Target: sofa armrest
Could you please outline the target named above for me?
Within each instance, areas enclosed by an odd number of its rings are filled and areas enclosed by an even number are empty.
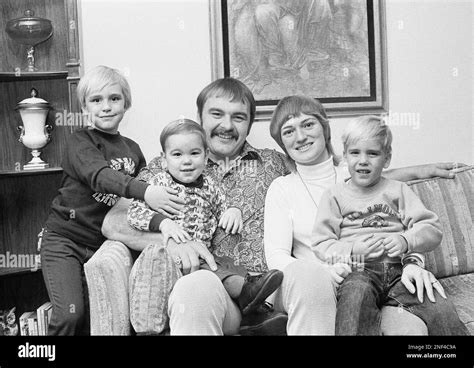
[[[168,307],[168,298],[175,283],[182,275],[180,270],[172,259],[163,245],[159,244],[151,244],[143,250],[133,266],[130,275],[129,287],[130,305],[130,321],[137,335],[145,335],[162,334],[169,328]]]
[[[130,335],[131,329],[129,315],[129,304],[128,289],[129,277],[133,262],[132,254],[129,248],[121,242],[106,240],[91,258],[84,266],[84,269],[89,292],[91,335]]]
[[[408,183],[413,191],[418,195],[426,207],[437,214],[443,231],[443,238],[440,246],[426,254],[426,268],[432,272],[437,278],[441,278],[474,272],[474,234],[473,230],[474,208],[473,194],[474,166],[466,166],[458,169],[454,179],[433,178],[413,181]]]

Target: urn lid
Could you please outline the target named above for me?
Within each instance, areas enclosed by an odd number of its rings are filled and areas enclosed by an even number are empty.
[[[25,99],[18,103],[16,108],[17,110],[22,109],[50,109],[50,106],[48,102],[38,97],[38,92],[35,88],[31,88],[31,97]]]

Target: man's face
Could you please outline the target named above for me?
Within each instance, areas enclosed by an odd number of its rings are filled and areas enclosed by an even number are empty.
[[[210,152],[210,157],[214,160],[223,160],[227,159],[232,160],[236,158],[241,152],[247,137],[250,121],[250,107],[246,104],[240,101],[231,102],[228,97],[210,97],[204,104],[202,112],[201,123],[206,133],[206,137]]]

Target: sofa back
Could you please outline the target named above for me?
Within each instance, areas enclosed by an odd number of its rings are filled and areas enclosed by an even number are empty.
[[[473,223],[474,211],[473,188],[474,166],[460,168],[454,179],[447,179],[437,178],[412,181],[408,183],[425,205],[429,209],[438,215],[442,226],[443,236],[441,245],[434,250],[426,254],[426,268],[439,278],[474,272],[474,246]]]

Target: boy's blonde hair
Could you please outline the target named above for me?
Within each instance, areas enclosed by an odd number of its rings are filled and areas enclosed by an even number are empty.
[[[86,98],[93,90],[101,90],[106,87],[117,83],[121,87],[124,97],[124,107],[127,111],[131,106],[132,102],[130,85],[124,75],[119,70],[101,65],[93,68],[87,71],[80,81],[77,88],[77,96],[82,108],[84,109],[86,105]]]
[[[166,142],[169,137],[173,135],[182,134],[197,134],[201,138],[204,150],[207,150],[207,145],[205,132],[202,127],[198,123],[193,120],[189,119],[179,119],[168,123],[162,131],[160,137],[160,143],[162,147],[163,152],[167,151],[166,150]]]
[[[347,151],[347,147],[352,143],[360,140],[373,139],[377,139],[381,143],[383,151],[388,155],[392,153],[392,134],[390,129],[383,118],[375,115],[367,115],[351,120],[347,126],[342,136],[342,140],[345,152]]]

